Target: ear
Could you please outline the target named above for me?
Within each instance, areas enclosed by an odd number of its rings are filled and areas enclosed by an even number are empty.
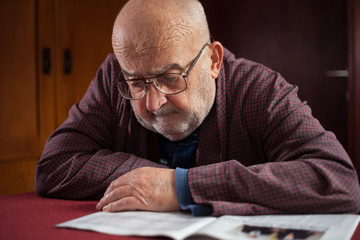
[[[211,60],[211,75],[213,79],[216,79],[218,76],[221,68],[223,57],[223,47],[221,43],[217,41],[213,41],[209,46],[211,50],[211,56],[210,54]]]

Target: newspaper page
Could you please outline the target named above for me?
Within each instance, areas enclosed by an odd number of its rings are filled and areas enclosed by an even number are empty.
[[[359,222],[359,216],[355,215],[345,215],[276,215],[254,216],[225,216],[221,217],[216,221],[211,223],[197,232],[197,236],[189,239],[202,239],[198,236],[208,236],[202,238],[204,239],[209,239],[208,235],[216,239],[227,239],[248,240],[252,239],[261,240],[331,240],[350,240]]]
[[[127,211],[125,212],[119,212],[113,213],[103,212],[99,212],[85,216],[80,218],[56,225],[56,227],[71,228],[86,230],[90,230],[105,233],[117,235],[148,236],[165,236],[173,239],[180,240],[185,238],[216,219],[215,217],[193,217],[190,213],[178,212],[165,213],[157,212],[135,211]]]
[[[56,227],[62,227],[89,230],[116,235],[149,236],[165,236],[176,240],[187,239],[197,239],[248,240],[252,239],[261,240],[345,240],[350,240],[359,222],[360,217],[357,215],[333,215],[329,214],[325,215],[272,215],[250,216],[223,216],[219,218],[211,217],[194,217],[187,213],[181,212],[165,213],[137,211],[130,211],[128,212],[120,212],[114,213],[100,212],[56,225]]]

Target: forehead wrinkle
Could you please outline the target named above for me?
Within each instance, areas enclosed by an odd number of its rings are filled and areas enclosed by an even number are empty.
[[[140,45],[132,46],[128,45],[122,48],[123,51],[121,53],[117,52],[118,57],[120,57],[120,65],[124,65],[122,64],[123,62],[128,69],[124,69],[124,66],[121,67],[126,75],[131,76],[137,76],[141,75],[145,76],[158,75],[173,67],[176,68],[180,68],[180,63],[176,61],[179,59],[174,55],[171,54],[172,51],[171,46],[164,46],[160,47],[160,45],[156,46],[146,46]],[[167,49],[168,62],[164,62],[165,66],[161,66],[156,63],[158,58],[164,59],[164,53]]]
[[[165,73],[169,70],[172,69],[176,69],[183,70],[184,68],[177,63],[170,63],[172,64],[168,64],[162,68],[158,70],[152,71],[150,73],[150,71],[146,73],[146,76],[150,76],[155,77],[161,75]],[[126,70],[122,69],[122,73],[127,77],[138,77],[138,75],[133,73],[127,72]]]
[[[131,14],[127,13],[118,18],[114,26],[113,36],[113,40],[122,40],[124,45],[130,44],[135,51],[141,54],[147,54],[147,52],[153,53],[157,53],[166,46],[168,42],[187,41],[191,40],[195,41],[196,37],[196,26],[193,26],[193,21],[179,12],[174,12],[174,9],[170,9],[166,11],[151,13],[154,8],[150,8],[150,11],[141,12],[141,18],[139,14]],[[139,11],[144,8],[140,8],[135,11]],[[149,17],[145,16],[149,15]]]
[[[141,21],[133,21],[136,19],[129,19],[132,21],[122,22],[118,22],[118,27],[113,35],[113,45],[114,51],[124,64],[129,63],[129,66],[135,66],[137,61],[141,61],[150,67],[147,63],[152,63],[156,57],[160,56],[165,52],[171,55],[173,49],[178,48],[176,54],[182,53],[183,55],[187,54],[183,52],[197,48],[194,43],[196,42],[196,26],[189,22],[190,20],[178,14],[166,13],[162,15],[147,19],[142,18],[138,19],[138,14],[135,18]],[[141,69],[143,70],[142,74],[157,71],[157,69],[153,69]],[[185,62],[188,60],[186,56],[183,56]],[[175,56],[175,58],[180,58],[181,56]],[[129,74],[137,74],[135,73],[129,72]]]
[[[164,35],[168,34],[169,38],[173,38],[178,41],[188,41],[189,43],[194,42],[195,42],[196,36],[196,31],[193,26],[184,19],[180,17],[179,18],[175,18],[171,19],[169,23],[164,27],[163,33]]]
[[[196,32],[194,28],[190,27],[183,19],[173,19],[165,25],[164,24],[160,28],[159,24],[154,25],[150,24],[150,26],[145,29],[135,32],[128,32],[125,37],[123,34],[120,45],[118,39],[114,37],[113,41],[114,49],[118,51],[118,53],[122,54],[131,55],[136,58],[138,58],[134,55],[143,56],[158,54],[184,41],[188,42],[188,44],[192,44],[195,40],[196,36],[195,37]]]
[[[139,39],[133,40],[128,38],[126,41],[122,41],[122,44],[114,44],[114,49],[116,53],[121,59],[123,61],[131,62],[133,63],[137,61],[153,62],[155,58],[159,57],[167,51],[169,55],[174,51],[173,49],[177,47],[178,43],[182,43],[181,36],[185,36],[185,34],[178,30],[170,27],[169,30],[172,30],[172,33],[168,34],[163,34],[160,40],[153,42],[136,41]],[[161,70],[157,71],[156,69],[147,69],[153,73],[160,73]],[[179,58],[181,56],[175,56],[175,58]],[[178,66],[182,63],[176,63]],[[183,43],[179,46],[184,46]],[[170,63],[173,65],[175,63]],[[170,56],[171,60],[172,56]]]

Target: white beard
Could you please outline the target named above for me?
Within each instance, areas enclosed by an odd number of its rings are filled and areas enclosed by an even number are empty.
[[[215,81],[211,78],[209,69],[203,67],[200,74],[199,82],[196,88],[191,91],[193,91],[191,95],[189,93],[189,106],[186,110],[178,109],[170,100],[158,110],[154,112],[146,112],[144,115],[136,111],[131,100],[135,115],[139,123],[145,128],[160,134],[172,141],[177,141],[185,138],[190,135],[193,131],[199,127],[210,111],[215,99],[215,88],[209,86],[209,81]]]

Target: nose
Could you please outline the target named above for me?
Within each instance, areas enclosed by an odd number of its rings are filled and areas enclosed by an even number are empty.
[[[153,84],[147,86],[146,101],[146,107],[148,111],[155,111],[159,110],[162,105],[166,104],[167,100],[167,97],[157,89],[156,88]]]

